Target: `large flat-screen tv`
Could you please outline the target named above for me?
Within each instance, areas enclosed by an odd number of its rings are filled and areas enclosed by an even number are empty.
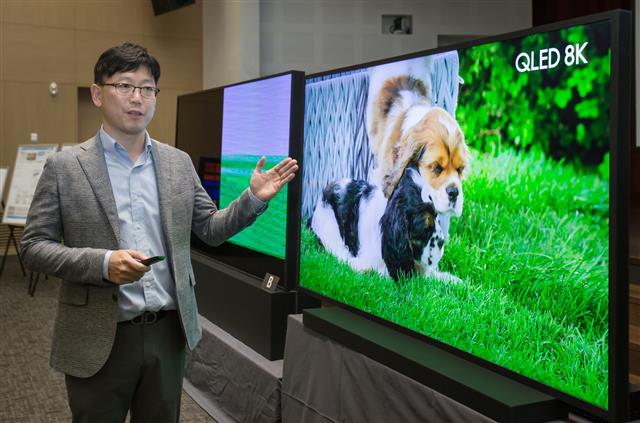
[[[627,219],[629,162],[629,89],[630,19],[626,12],[613,12],[447,47],[307,76],[304,137],[299,286],[301,290],[412,334],[551,394],[578,410],[605,419],[621,419],[628,410],[627,343]]]
[[[177,106],[176,146],[190,155],[204,188],[219,208],[225,208],[246,189],[257,162],[263,155],[267,159],[265,171],[287,157],[299,159],[303,132],[304,73],[292,71],[268,77],[179,96]],[[299,178],[295,178],[289,185],[284,187],[269,203],[268,209],[251,225],[218,247],[208,246],[193,234],[192,247],[224,263],[261,278],[267,273],[278,276],[285,287],[290,279],[286,267],[287,253],[290,249],[297,253],[296,237],[298,226],[296,207]],[[289,237],[287,231],[287,225],[292,225],[294,233]]]

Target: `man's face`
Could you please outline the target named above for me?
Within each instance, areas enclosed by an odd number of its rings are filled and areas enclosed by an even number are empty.
[[[118,92],[115,86],[92,84],[91,89],[92,99],[95,105],[101,109],[103,116],[103,124],[106,131],[116,139],[143,135],[155,112],[156,97],[148,98],[143,97],[140,89],[135,89],[132,93],[124,95]],[[107,84],[125,83],[136,86],[155,86],[155,82],[147,66],[142,66],[134,71],[116,73],[102,83]]]

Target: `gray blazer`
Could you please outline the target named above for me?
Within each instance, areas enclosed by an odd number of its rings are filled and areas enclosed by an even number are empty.
[[[51,362],[52,367],[67,374],[78,377],[91,377],[104,365],[111,351],[117,326],[117,301],[118,285],[102,279],[104,255],[108,250],[119,250],[119,227],[117,211],[101,143],[97,136],[77,146],[58,153],[48,159],[38,183],[28,216],[21,244],[23,260],[31,270],[62,278],[57,315],[54,328]],[[208,244],[217,245],[253,222],[257,216],[246,191],[225,209],[218,210],[203,188],[187,154],[170,146],[152,140],[152,151],[159,194],[159,204],[169,263],[176,286],[178,310],[189,349],[195,348],[201,336],[194,290],[195,282],[190,256],[190,237],[191,231]]]

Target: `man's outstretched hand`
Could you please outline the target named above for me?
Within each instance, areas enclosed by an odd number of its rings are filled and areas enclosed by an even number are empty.
[[[297,161],[290,158],[285,159],[266,172],[262,172],[267,159],[263,156],[258,162],[253,172],[250,182],[250,188],[252,193],[260,200],[267,202],[277,194],[281,188],[293,179],[298,168]]]

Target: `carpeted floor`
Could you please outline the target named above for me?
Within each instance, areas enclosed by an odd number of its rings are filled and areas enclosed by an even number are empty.
[[[0,280],[0,422],[21,422],[25,423],[46,422],[70,422],[70,417],[63,375],[55,371],[48,366],[53,324],[56,311],[60,280],[53,278],[45,280],[41,276],[34,298],[27,295],[28,277],[23,277],[16,257],[10,256]],[[181,415],[181,422],[216,423],[213,419],[183,392]]]

